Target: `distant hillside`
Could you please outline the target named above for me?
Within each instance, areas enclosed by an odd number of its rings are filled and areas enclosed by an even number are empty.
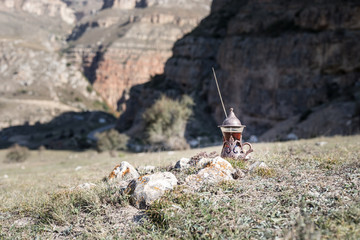
[[[0,129],[6,127],[26,124],[45,123],[64,112],[85,110],[102,109],[102,99],[97,95],[81,72],[73,66],[60,54],[60,50],[66,46],[66,37],[71,31],[75,18],[73,11],[60,1],[48,0],[23,0],[9,1],[0,1],[0,77],[1,81],[0,96]]]
[[[135,85],[148,82],[153,75],[163,73],[164,65],[167,59],[171,56],[171,52],[174,42],[193,29],[210,11],[211,0],[199,0],[195,1],[187,0],[173,0],[169,1],[161,0],[149,0],[143,1],[131,0],[127,1],[117,0],[104,0],[101,10],[93,9],[91,14],[84,17],[79,20],[68,39],[69,46],[65,52],[69,61],[83,71],[94,87],[113,109],[121,111],[125,109],[125,101],[128,97],[129,89]],[[87,2],[86,6],[94,4],[94,0]],[[68,0],[70,8],[75,1]]]

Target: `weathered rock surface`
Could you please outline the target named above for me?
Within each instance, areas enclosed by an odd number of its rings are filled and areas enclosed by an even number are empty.
[[[189,158],[181,158],[181,159],[177,161],[174,167],[176,169],[185,169],[190,167],[191,165],[189,164],[190,160]]]
[[[43,16],[47,16],[59,18],[68,24],[73,24],[75,21],[75,17],[74,13],[72,9],[68,8],[66,4],[60,0],[0,0],[0,9],[4,10],[8,9],[9,10],[23,11],[34,15]]]
[[[115,179],[120,181],[127,180],[131,180],[140,176],[136,169],[129,163],[125,161],[124,161],[119,164],[121,165],[117,165],[109,175],[108,179],[110,180]]]
[[[57,52],[65,45],[65,37],[71,27],[58,16],[66,5],[59,1],[23,1],[3,1],[0,5],[0,73],[1,84],[0,93],[0,129],[12,126],[48,122],[65,112],[95,109],[94,105],[95,101],[102,101],[90,87],[88,82],[80,71],[72,65]],[[29,12],[30,3],[36,4],[31,9],[36,10],[38,5],[42,3],[38,13]],[[57,9],[56,6],[60,7],[58,14],[53,8]]]
[[[233,174],[235,170],[229,162],[220,157],[216,157],[216,158],[210,160],[206,167],[202,169],[196,174],[191,175],[187,177],[185,181],[187,185],[195,187],[195,188],[201,186],[205,184],[209,184],[220,183],[218,182],[233,180]]]
[[[103,9],[92,16],[84,17],[77,25],[68,39],[72,47],[68,51],[67,55],[69,60],[83,70],[88,79],[93,83],[94,87],[109,104],[115,109],[124,110],[125,106],[124,102],[128,99],[128,91],[132,86],[149,81],[152,76],[163,73],[165,61],[171,56],[171,49],[175,41],[192,30],[209,11],[210,0],[192,1],[132,1],[112,0],[104,2]]]
[[[151,175],[147,175],[139,177],[139,178],[132,181],[130,183],[125,191],[125,193],[130,195],[130,200],[132,205],[140,209],[143,209],[150,205],[155,200],[160,198],[166,191],[171,190],[177,185],[177,179],[172,173],[168,172],[159,172]]]
[[[188,130],[201,133],[208,123],[222,122],[224,116],[210,67],[215,67],[225,104],[234,108],[241,121],[248,126],[244,132],[245,138],[253,134],[259,136],[259,140],[270,140],[285,139],[288,134],[292,132],[300,138],[313,137],[319,135],[349,134],[360,131],[360,116],[354,109],[359,109],[360,100],[359,67],[359,56],[355,54],[360,48],[359,40],[360,32],[359,22],[360,16],[360,4],[356,1],[347,1],[343,3],[322,0],[314,2],[300,1],[256,1],[214,0],[211,14],[201,22],[197,28],[175,43],[172,56],[166,63],[162,82],[134,88],[130,93],[127,110],[119,122],[118,128],[122,130],[128,129],[135,125],[141,126],[140,113],[150,105],[152,101],[145,102],[140,100],[145,94],[147,99],[156,99],[162,93],[172,96],[176,93],[194,96],[197,106],[194,120],[189,123]],[[265,132],[273,127],[282,128],[283,132],[278,135],[267,133],[262,137]]]

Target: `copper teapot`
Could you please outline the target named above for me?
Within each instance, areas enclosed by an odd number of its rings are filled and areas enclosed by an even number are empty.
[[[221,153],[221,157],[225,158],[242,159],[247,159],[246,157],[253,151],[252,146],[249,142],[242,143],[242,131],[246,126],[241,124],[240,120],[236,117],[233,111],[233,108],[230,108],[230,113],[220,126],[219,126],[222,132],[223,136],[223,147]],[[244,146],[248,146],[248,150],[245,151]]]

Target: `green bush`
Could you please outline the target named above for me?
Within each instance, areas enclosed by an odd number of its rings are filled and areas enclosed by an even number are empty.
[[[114,129],[111,129],[111,130],[96,134],[97,140],[98,138],[97,145],[97,149],[101,152],[106,151],[123,150],[127,150],[127,145],[129,138],[128,136],[124,134],[120,134],[119,132]]]
[[[168,150],[180,150],[190,148],[184,137],[186,125],[189,118],[192,114],[192,106],[195,104],[189,96],[185,95],[179,100],[173,100],[163,95],[162,97],[155,102],[153,106],[146,110],[143,116],[145,122],[146,140],[148,144]]]
[[[24,147],[17,144],[14,144],[9,150],[9,151],[6,156],[6,162],[24,162],[29,156],[29,151],[27,147]]]

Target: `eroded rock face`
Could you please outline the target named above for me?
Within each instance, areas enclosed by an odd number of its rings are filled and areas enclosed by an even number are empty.
[[[175,41],[193,29],[209,12],[210,0],[192,1],[135,1],[111,0],[104,3],[103,10],[92,16],[82,19],[77,25],[68,39],[73,46],[68,52],[68,58],[76,65],[84,69],[84,73],[93,84],[95,88],[101,95],[114,109],[125,110],[125,101],[129,99],[128,92],[132,86],[148,82],[152,76],[163,73],[165,61],[171,56],[171,49]]]
[[[360,102],[359,67],[359,55],[353,54],[360,50],[358,39],[360,35],[359,21],[360,17],[360,5],[355,0],[340,4],[336,1],[318,1],[314,2],[294,1],[281,2],[277,1],[230,1],[214,0],[212,13],[191,33],[176,42],[173,49],[173,56],[166,62],[163,79],[167,82],[162,85],[171,85],[181,89],[183,93],[189,94],[195,97],[199,113],[189,125],[198,126],[191,129],[198,129],[208,121],[210,114],[217,124],[225,119],[210,67],[215,67],[225,105],[233,107],[240,120],[248,126],[244,132],[245,139],[253,134],[260,136],[268,130],[287,120],[297,117],[298,121],[293,121],[282,136],[266,137],[266,140],[284,139],[297,125],[310,126],[314,121],[318,124],[307,130],[300,126],[295,133],[299,137],[312,137],[321,134],[330,135],[360,132],[360,118],[352,109],[352,105],[359,107]],[[133,92],[136,98],[151,91],[146,86]],[[158,92],[153,94],[154,99],[160,93],[171,94],[169,89],[152,88]],[[135,121],[139,118],[130,114],[137,113],[130,108],[125,118]],[[316,113],[320,109],[327,119],[336,119],[340,122],[328,121]],[[341,111],[338,105],[351,109],[348,113]],[[136,109],[141,109],[141,103],[137,102]],[[118,129],[122,129],[121,123]]]
[[[14,10],[18,10],[30,13],[35,15],[42,16],[59,17],[60,19],[68,24],[72,24],[75,23],[75,17],[74,13],[72,9],[68,8],[66,4],[60,0],[2,0],[0,3],[0,8],[4,7],[10,9]]]
[[[168,172],[159,172],[151,175],[142,176],[135,180],[131,181],[126,190],[125,189],[125,193],[130,195],[130,200],[133,206],[137,208],[143,209],[150,205],[154,201],[160,198],[166,191],[171,190],[177,185],[177,179],[172,173]]]

